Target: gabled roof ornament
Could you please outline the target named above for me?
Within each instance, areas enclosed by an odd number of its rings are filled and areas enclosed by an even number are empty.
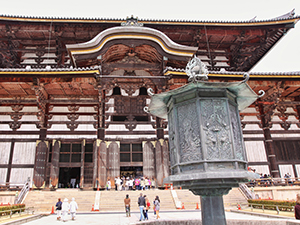
[[[286,19],[293,18],[295,14],[295,7],[293,10],[285,14],[275,18],[273,18],[278,20],[279,19]]]
[[[122,22],[121,25],[122,26],[133,26],[142,27],[143,25],[143,23],[139,23],[138,21],[138,17],[134,18],[133,15],[129,18],[129,17],[126,18],[126,22]]]
[[[209,72],[206,66],[199,58],[194,55],[194,58],[188,62],[188,63],[185,70],[186,70],[186,74],[189,76],[188,81],[191,82],[196,82],[202,80],[208,80],[208,76]]]

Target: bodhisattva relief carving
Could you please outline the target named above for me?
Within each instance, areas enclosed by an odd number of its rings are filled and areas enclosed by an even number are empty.
[[[226,114],[227,116],[225,101],[221,100],[201,100],[201,112],[203,128],[206,137],[207,157],[208,160],[219,159],[232,159],[233,157],[230,140],[230,129],[228,120]]]
[[[237,108],[234,106],[230,104],[229,103],[229,107],[231,122],[232,126],[234,143],[235,151],[235,158],[237,159],[244,160],[245,158],[244,154],[243,153],[243,146],[241,133],[240,128],[241,130],[241,126],[238,120],[237,115]]]
[[[178,109],[178,117],[179,121],[182,121],[182,125],[179,130],[180,146],[180,152],[181,162],[197,161],[202,159],[201,148],[201,142],[198,134],[200,133],[199,125],[196,121],[195,118],[197,118],[196,107],[196,103],[191,103],[193,104],[179,106]]]

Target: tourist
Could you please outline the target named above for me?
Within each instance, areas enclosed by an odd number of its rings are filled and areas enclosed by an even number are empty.
[[[73,197],[71,202],[70,205],[70,209],[71,219],[74,220],[75,220],[76,212],[76,211],[78,208],[78,206],[76,202],[75,203],[75,198]]]
[[[121,185],[122,180],[118,177],[117,177],[116,181],[115,181],[117,186],[117,190],[120,191],[122,190],[122,186]]]
[[[148,198],[147,198],[145,194],[144,196],[146,204],[146,207],[144,209],[144,216],[146,220],[150,219],[148,217],[148,211],[150,207],[150,202]]]
[[[155,189],[156,184],[154,178],[152,178],[151,183],[152,190],[153,189]]]
[[[140,209],[140,219],[139,221],[145,220],[145,219],[143,211],[144,207],[146,207],[145,198],[144,198],[142,193],[140,193],[140,197],[138,199],[138,205]]]
[[[294,210],[295,214],[295,218],[299,220],[300,218],[300,194],[297,194],[296,199],[296,204]]]
[[[137,177],[135,180],[135,190],[140,190],[140,181]]]
[[[133,190],[133,185],[134,181],[132,177],[129,181],[129,190]]]
[[[115,177],[114,181],[115,187],[115,191],[119,190],[118,189],[117,184],[117,177]]]
[[[107,190],[109,191],[111,188],[111,182],[109,178],[106,185]]]
[[[145,190],[145,181],[142,177],[141,179],[140,184],[140,190]]]
[[[68,200],[69,199],[65,198],[63,203],[62,204],[62,216],[63,222],[66,222],[67,220],[67,216],[70,206],[68,202]]]
[[[58,202],[56,204],[57,218],[57,220],[60,220],[61,216],[62,205],[61,198],[58,198]]]
[[[125,207],[126,213],[126,217],[130,217],[131,216],[130,213],[130,199],[128,194],[127,194],[125,199],[124,200]]]
[[[154,202],[156,214],[157,217],[155,218],[158,219],[160,218],[159,214],[160,206],[160,200],[158,196],[157,195]]]

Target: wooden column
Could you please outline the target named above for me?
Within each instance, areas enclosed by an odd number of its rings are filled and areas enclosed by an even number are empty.
[[[50,186],[51,184],[52,188],[56,188],[58,187],[59,175],[59,162],[60,148],[61,144],[60,141],[54,140],[53,139],[52,146],[52,157],[51,161],[50,176]]]
[[[115,177],[119,177],[120,175],[120,143],[115,141],[109,143],[108,150],[108,158],[107,156],[108,163],[107,161],[108,167],[108,172],[107,170],[108,177],[112,178],[111,179],[111,181],[113,181]]]
[[[164,130],[162,124],[162,119],[158,117],[156,117],[156,131],[157,139],[164,139]]]
[[[11,171],[13,158],[14,150],[15,141],[13,141],[11,142],[10,151],[8,166],[6,179],[7,184],[9,182],[10,182]]]
[[[270,170],[271,176],[275,178],[279,178],[280,176],[278,164],[276,157],[274,145],[270,130],[272,126],[271,120],[275,109],[275,107],[270,107],[270,105],[259,104],[258,108],[259,110],[262,127],[265,140],[266,153],[268,160],[270,164]]]
[[[44,188],[45,182],[46,163],[48,146],[48,142],[46,141],[44,141],[38,140],[36,146],[36,153],[34,169],[33,182],[36,188]]]
[[[84,187],[84,171],[85,155],[85,145],[86,141],[84,140],[83,139],[81,146],[81,163],[80,178],[80,183],[79,185],[81,189]]]
[[[98,169],[98,150],[97,141],[95,141],[93,147],[93,186],[94,188],[98,188],[99,184],[99,180],[97,180],[98,174],[97,175]]]
[[[154,152],[154,148],[153,144],[149,141],[144,141],[143,144],[143,175],[146,177],[150,178],[150,179],[155,177],[155,161]]]
[[[105,141],[99,140],[100,142],[99,146],[98,157],[99,165],[98,170],[100,185],[103,189],[103,186],[105,189],[107,178],[107,147]]]
[[[98,120],[97,137],[99,139],[104,140],[105,136],[105,90],[103,90],[100,88],[98,88],[99,103],[98,112]]]
[[[163,166],[164,178],[168,177],[170,174],[170,167],[169,154],[170,156],[169,152],[168,141],[166,140],[165,139],[162,143],[162,156]]]
[[[164,141],[161,139],[155,142],[155,160],[156,158],[155,164],[156,172],[157,186],[163,186],[163,177],[164,179],[163,170],[164,172],[163,165],[162,152],[162,148],[161,141]]]

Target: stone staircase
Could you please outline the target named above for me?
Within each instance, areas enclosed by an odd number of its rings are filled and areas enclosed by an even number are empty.
[[[195,210],[197,206],[197,202],[199,207],[201,210],[200,197],[201,196],[194,195],[191,191],[184,189],[186,190],[178,190],[176,189],[178,200],[182,202],[184,204],[184,208],[187,210]],[[237,204],[247,204],[247,201],[243,194],[242,194],[238,188],[233,188],[228,194],[223,196],[224,206],[226,208],[236,208]]]
[[[103,191],[101,192],[100,203],[100,211],[125,211],[124,203],[124,199],[128,193],[131,200],[131,211],[139,211],[138,205],[137,203],[141,192],[144,196],[145,194],[149,200],[151,204],[150,211],[153,211],[153,202],[156,196],[160,196],[159,197],[161,201],[161,208],[164,209],[173,210],[176,208],[175,207],[170,191],[162,190],[154,190],[132,191],[117,191],[112,190],[108,191]]]
[[[139,210],[137,202],[141,192],[149,198],[151,205],[150,212],[153,212],[153,201],[155,196],[159,196],[161,201],[161,210],[176,210],[175,205],[170,190],[161,190],[155,189],[157,190],[131,191],[116,191],[112,190],[108,191],[100,191],[100,201],[99,210],[103,212],[113,211],[124,212],[124,199],[127,193],[131,199],[131,212],[138,212]],[[49,213],[59,198],[63,199],[67,197],[70,201],[73,196],[74,197],[79,207],[78,212],[91,212],[92,206],[95,202],[96,191],[82,191],[78,189],[58,189],[55,191],[30,191],[25,200],[26,207],[35,207],[36,211]],[[184,203],[184,208],[187,210],[196,210],[196,203],[198,203],[201,209],[200,198],[188,190],[182,190],[176,189],[178,200]],[[237,188],[233,188],[229,193],[230,194],[223,196],[225,208],[236,208],[237,203],[238,204],[248,203],[245,198]]]
[[[71,201],[72,197],[74,197],[78,205],[78,211],[81,212],[91,211],[93,205],[95,200],[95,196],[96,192],[94,191],[82,191],[79,189],[58,189],[55,191],[43,191],[38,190],[30,191],[27,196],[24,202],[26,205],[26,207],[34,207],[36,211],[43,212],[51,212],[52,208],[53,205],[55,210],[55,205],[58,199],[59,197],[63,202],[64,198],[68,198],[69,202]]]

